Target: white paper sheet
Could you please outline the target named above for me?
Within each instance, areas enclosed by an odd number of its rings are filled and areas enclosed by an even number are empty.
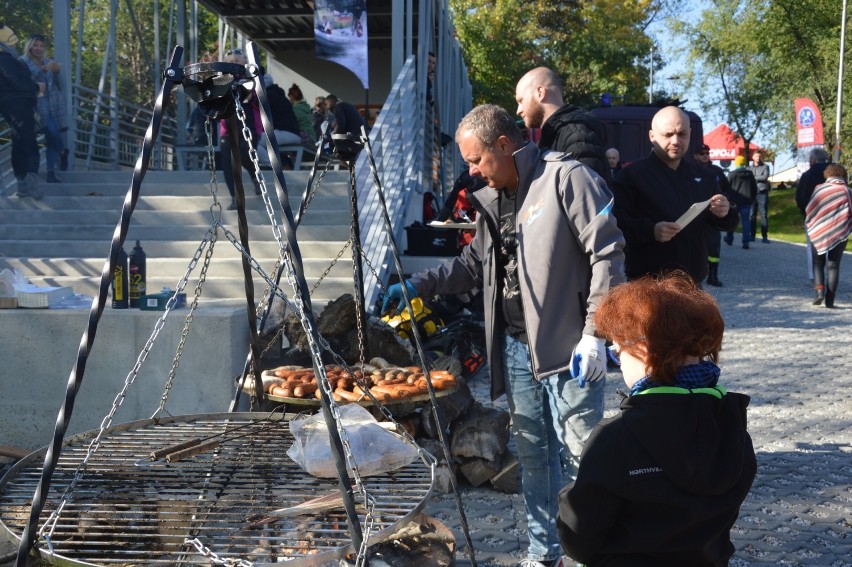
[[[683,229],[709,206],[711,199],[705,201],[692,204],[688,210],[679,218],[675,222]]]

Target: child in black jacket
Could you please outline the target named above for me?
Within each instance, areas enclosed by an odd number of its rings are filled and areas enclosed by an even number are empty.
[[[745,421],[749,396],[728,392],[719,384],[718,356],[725,326],[713,297],[699,288],[684,272],[656,278],[648,276],[614,287],[594,315],[598,333],[613,341],[613,349],[618,353],[624,380],[632,392],[623,402],[618,416],[603,420],[592,433],[581,458],[577,479],[561,491],[558,526],[565,553],[590,566],[725,566],[735,551],[729,534],[756,473],[756,459]]]

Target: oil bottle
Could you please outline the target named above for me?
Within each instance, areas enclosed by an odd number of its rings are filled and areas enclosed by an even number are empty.
[[[131,252],[129,259],[129,288],[128,295],[130,308],[136,308],[140,307],[141,298],[146,294],[146,255],[140,244],[138,239],[135,246]]]
[[[129,307],[128,290],[128,271],[127,267],[128,261],[128,257],[122,246],[119,252],[117,261],[113,269],[112,280],[112,295],[113,293],[112,307],[116,309],[125,309]]]

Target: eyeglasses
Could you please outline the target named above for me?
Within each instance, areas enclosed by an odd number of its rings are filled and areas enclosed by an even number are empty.
[[[607,347],[606,351],[608,359],[614,364],[618,366],[621,364],[620,357],[620,348],[614,344]]]
[[[242,55],[244,54],[242,50],[240,49],[231,49],[226,52],[226,55]]]

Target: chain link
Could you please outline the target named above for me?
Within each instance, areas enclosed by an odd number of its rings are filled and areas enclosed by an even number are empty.
[[[211,214],[212,221],[215,223],[221,223],[222,219],[222,207],[221,203],[218,199],[218,188],[216,176],[215,151],[213,140],[213,132],[214,122],[211,116],[207,116],[205,120],[205,130],[207,141],[208,163],[208,168],[210,175],[209,187],[213,200],[209,209]]]
[[[308,318],[304,310],[305,302],[295,278],[295,272],[289,246],[285,245],[279,226],[275,219],[265,182],[261,174],[256,151],[250,149],[249,154],[255,168],[255,176],[260,185],[263,200],[272,225],[272,230],[279,248],[279,257],[283,260],[286,271],[286,279],[293,290],[294,298],[294,312],[298,314],[307,339],[308,346],[315,364],[318,383],[325,393],[329,403],[329,409],[334,419],[347,462],[352,472],[355,489],[368,501],[366,490],[363,484],[346,431],[342,424],[339,407],[334,400],[332,389],[323,364],[321,350],[313,336],[320,337],[314,325]],[[243,247],[229,231],[225,230],[225,235],[238,249],[272,289],[286,301],[286,297],[277,285],[263,271],[260,265]],[[238,117],[243,125],[242,132],[251,149],[251,133],[246,124],[245,112],[239,99],[235,96],[235,105]],[[367,507],[365,523],[372,522],[372,507]]]
[[[331,271],[347,249],[353,242],[353,239],[350,235],[350,238],[344,245],[337,255],[331,262],[330,264],[321,275],[310,291],[311,296],[312,295]]]
[[[195,289],[189,312],[185,319],[185,323],[181,333],[178,345],[164,388],[159,407],[152,417],[153,420],[164,409],[173,384],[176,373],[188,335],[190,327],[194,319],[194,314],[197,308],[201,293],[202,288],[206,280],[208,270],[217,238],[218,231],[214,231],[211,236],[202,267]],[[175,297],[178,292],[176,290]]]
[[[248,561],[243,559],[222,558],[203,544],[198,538],[187,538],[183,541],[185,545],[192,546],[202,555],[207,558],[213,563],[219,565],[225,565],[229,567],[253,567],[254,563]]]
[[[121,389],[114,399],[111,407],[108,413],[101,422],[98,431],[90,442],[85,455],[76,469],[71,481],[62,494],[59,504],[46,520],[38,532],[42,537],[45,533],[52,534],[70,495],[72,494],[83,475],[89,461],[99,448],[105,431],[112,423],[114,417],[127,395],[130,388],[135,382],[142,364],[147,358],[154,343],[165,324],[166,319],[173,309],[177,300],[177,294],[184,289],[188,280],[198,263],[202,252],[210,241],[215,238],[216,225],[212,225],[208,230],[195,252],[184,274],[180,280],[176,290],[166,303],[164,313],[158,318],[150,335],[130,371],[127,375]],[[163,401],[154,416],[163,408]]]

